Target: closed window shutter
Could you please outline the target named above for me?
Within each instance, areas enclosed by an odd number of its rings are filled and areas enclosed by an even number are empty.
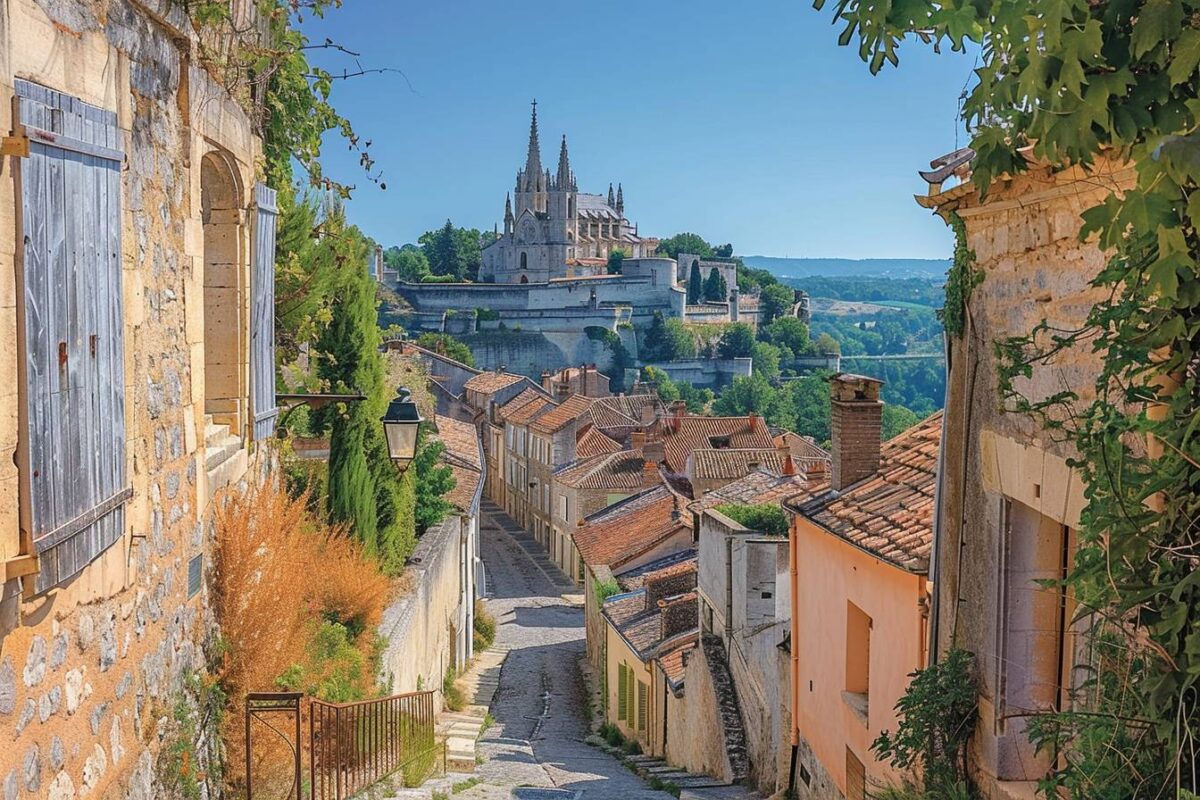
[[[648,686],[645,682],[637,681],[637,729],[640,731],[646,731],[648,722]]]
[[[627,673],[628,673],[626,685],[627,693],[627,719],[632,727],[635,723],[636,699],[635,695],[636,687],[636,679],[632,668],[627,666]]]
[[[624,663],[618,666],[618,719],[623,721],[628,719],[627,697],[627,689],[628,673]]]
[[[29,531],[40,570],[34,578],[34,592],[43,592],[70,579],[120,538],[124,529],[124,504],[132,494],[126,480],[121,235],[121,170],[124,158],[122,137],[115,114],[34,83],[14,81],[19,120],[30,140],[30,157],[20,160],[22,257],[20,318],[23,337],[21,421],[22,526]]]
[[[251,333],[251,384],[254,440],[259,441],[267,439],[273,434],[278,413],[275,395],[275,313],[274,281],[277,217],[276,192],[262,183],[256,185],[256,199],[255,250],[253,259]]]
[[[867,800],[865,769],[863,764],[849,748],[846,748],[846,800]]]

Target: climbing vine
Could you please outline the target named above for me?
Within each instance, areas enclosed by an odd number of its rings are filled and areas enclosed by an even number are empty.
[[[1071,712],[1044,715],[1031,726],[1035,742],[1058,757],[1041,790],[1077,798],[1180,797],[1196,791],[1200,776],[1200,714],[1197,691],[1200,669],[1200,460],[1200,394],[1197,387],[1200,340],[1200,131],[1200,3],[1195,0],[992,0],[908,0],[880,3],[840,0],[835,11],[843,45],[855,41],[873,73],[898,61],[898,46],[909,37],[961,51],[971,42],[980,47],[980,66],[963,108],[975,152],[972,179],[983,194],[996,177],[1025,170],[1028,156],[1055,168],[1078,167],[1089,173],[1089,184],[1111,190],[1100,204],[1084,213],[1080,236],[1104,249],[1111,257],[1093,283],[1103,295],[1077,330],[1061,330],[1044,323],[1025,335],[997,344],[1001,394],[1010,411],[1031,415],[1076,452],[1071,464],[1086,482],[1086,505],[1080,516],[1076,557],[1066,585],[1088,623],[1086,662],[1073,672],[1083,677]],[[1093,387],[1071,386],[1048,397],[1026,397],[1021,388],[1036,366],[1053,364],[1066,350],[1096,353],[1101,364]],[[1135,167],[1127,186],[1113,181],[1111,173],[1125,163]]]
[[[983,280],[983,273],[974,269],[975,253],[968,247],[965,224],[957,213],[952,212],[948,217],[950,225],[955,235],[955,244],[954,255],[945,286],[945,301],[939,315],[948,334],[960,337],[965,329],[968,302],[972,291]]]

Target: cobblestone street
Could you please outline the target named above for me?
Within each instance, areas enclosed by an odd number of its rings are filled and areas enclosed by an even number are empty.
[[[488,607],[499,625],[495,647],[508,652],[491,709],[497,723],[485,733],[478,746],[484,760],[475,775],[485,783],[472,789],[469,795],[492,795],[496,789],[526,786],[582,791],[586,798],[620,797],[671,800],[669,793],[654,791],[613,757],[585,743],[589,697],[578,666],[584,652],[583,613],[577,588],[556,570],[531,537],[495,506],[485,502],[482,533],[482,555],[486,564],[489,596]]]

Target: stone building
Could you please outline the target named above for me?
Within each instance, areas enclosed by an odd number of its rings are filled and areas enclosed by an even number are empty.
[[[223,492],[242,491],[267,478],[272,460],[268,444],[275,418],[273,332],[274,195],[255,181],[261,147],[246,113],[200,64],[200,37],[182,5],[158,0],[77,2],[12,0],[0,3],[0,128],[6,137],[0,163],[0,580],[0,781],[5,799],[76,796],[149,798],[166,796],[155,765],[161,749],[180,739],[171,710],[185,700],[188,677],[205,669],[204,646],[214,632],[206,587],[213,541],[212,513]],[[238,28],[254,38],[260,29],[255,3],[237,2],[232,9]]]
[[[541,385],[554,397],[560,399],[569,395],[577,394],[589,397],[611,397],[610,379],[599,371],[595,364],[586,364],[575,367],[567,367],[553,373],[545,369],[541,376]]]
[[[570,165],[566,135],[562,138],[556,173],[542,168],[536,102],[533,106],[525,167],[517,172],[515,194],[505,198],[504,232],[484,250],[479,280],[491,283],[535,283],[557,278],[605,274],[609,254],[619,249],[628,257],[637,258],[651,254],[658,241],[642,239],[624,214],[624,191],[619,185],[615,194],[610,183],[607,195],[581,193]]]
[[[968,297],[963,335],[949,335],[947,397],[934,562],[935,600],[931,622],[936,655],[957,646],[975,654],[980,685],[980,719],[971,754],[973,770],[987,798],[1027,797],[1049,766],[1045,755],[1036,753],[1026,734],[1030,712],[1068,707],[1077,640],[1064,606],[1072,601],[1038,581],[1056,580],[1071,563],[1075,532],[1085,503],[1083,482],[1067,463],[1076,453],[1025,415],[1004,413],[998,401],[998,367],[992,343],[1028,333],[1043,319],[1059,331],[1079,328],[1104,291],[1089,284],[1105,265],[1107,255],[1092,241],[1078,241],[1082,212],[1100,203],[1112,189],[1134,184],[1133,166],[1104,160],[1087,170],[1032,163],[1028,172],[995,183],[984,201],[969,180],[970,150],[939,159],[920,204],[946,218],[955,213],[965,224],[967,246],[977,255],[974,267],[983,277]],[[1066,349],[1048,363],[1037,362],[1017,387],[1033,400],[1072,387],[1082,405],[1091,402],[1100,360],[1087,345]]]

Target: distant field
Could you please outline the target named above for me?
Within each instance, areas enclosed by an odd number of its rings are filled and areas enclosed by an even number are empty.
[[[900,309],[911,309],[921,311],[928,311],[932,309],[931,305],[895,300],[881,300],[877,301],[873,301],[875,305]]]
[[[778,277],[802,278],[815,276],[846,277],[911,278],[926,278],[939,279],[944,278],[950,263],[947,259],[865,259],[809,258],[787,258],[763,256],[743,256],[743,261],[748,266],[769,271]]]

